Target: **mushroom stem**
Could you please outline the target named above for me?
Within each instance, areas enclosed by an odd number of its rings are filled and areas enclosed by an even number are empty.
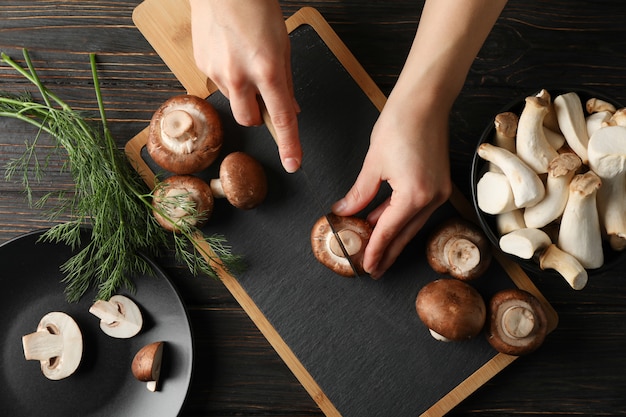
[[[161,126],[164,140],[167,140],[170,148],[176,149],[188,154],[194,151],[193,142],[198,138],[195,130],[193,117],[185,110],[177,109],[179,110],[173,110],[163,116],[162,122]]]
[[[581,101],[578,95],[574,91],[557,96],[554,100],[554,106],[559,124],[562,132],[568,144],[571,148],[581,159],[584,164],[588,164],[587,147],[589,138],[586,126],[586,122]]]
[[[349,256],[353,256],[361,250],[363,243],[361,238],[359,234],[353,230],[349,229],[338,230],[337,234],[346,251]],[[330,234],[329,237],[330,241],[328,243],[329,247],[333,254],[337,256],[344,257],[344,253],[341,248],[336,236],[334,234]]]
[[[553,244],[551,244],[539,255],[539,262],[541,270],[552,269],[557,271],[574,290],[581,290],[586,286],[588,279],[588,273],[578,260],[568,253],[563,251]]]
[[[63,349],[63,338],[58,333],[58,329],[54,330],[50,328],[48,329],[40,330],[22,337],[22,341],[25,359],[28,360],[51,361],[62,353]]]
[[[536,326],[535,321],[535,317],[532,311],[523,305],[514,305],[506,309],[502,314],[502,328],[509,337],[518,339],[529,336],[534,330]]]
[[[517,154],[520,158],[538,174],[546,173],[550,162],[558,155],[556,151],[548,141],[545,135],[543,122],[545,117],[548,112],[548,102],[538,97],[532,96],[525,99],[526,103],[520,117],[518,126],[516,146]]]
[[[211,190],[212,193],[215,198],[226,198],[226,193],[225,195],[224,189],[222,185],[222,181],[218,178],[214,178],[216,179],[211,179],[209,183]]]
[[[503,252],[514,255],[523,259],[530,259],[534,256],[536,252],[546,247],[552,243],[548,235],[543,230],[535,228],[524,228],[522,229],[514,230],[502,236],[499,241],[499,246]]]

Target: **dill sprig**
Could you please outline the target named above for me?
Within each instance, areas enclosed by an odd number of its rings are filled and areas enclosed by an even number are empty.
[[[99,124],[77,112],[43,85],[31,62],[28,51],[23,49],[25,69],[3,52],[0,58],[37,87],[42,102],[36,101],[31,94],[0,94],[0,116],[18,119],[35,126],[39,130],[32,142],[26,141],[23,155],[10,161],[6,168],[5,177],[8,181],[19,175],[29,203],[37,207],[44,207],[52,195],[48,193],[34,202],[31,181],[41,181],[53,153],[63,150],[68,160],[60,169],[69,171],[74,182],[73,193],[57,193],[55,206],[49,210],[49,220],[56,220],[62,215],[68,215],[70,220],[56,224],[42,235],[42,240],[70,245],[76,252],[60,267],[64,277],[66,298],[71,302],[78,301],[92,286],[97,289],[96,298],[107,300],[122,287],[133,290],[132,275],[150,273],[150,266],[142,255],[155,256],[164,247],[174,246],[176,259],[184,263],[194,275],[201,273],[217,278],[218,274],[212,264],[217,261],[227,272],[238,272],[243,266],[241,257],[232,254],[222,235],[205,236],[193,226],[186,224],[179,228],[179,233],[170,233],[159,225],[152,214],[152,194],[123,153],[117,147],[108,125],[99,83],[95,53],[90,55],[93,83],[100,116]],[[43,132],[52,137],[56,145],[42,158],[37,144]],[[86,229],[90,231],[88,242],[80,241]],[[200,241],[207,243],[210,250],[204,248]],[[160,213],[169,221],[175,221]]]

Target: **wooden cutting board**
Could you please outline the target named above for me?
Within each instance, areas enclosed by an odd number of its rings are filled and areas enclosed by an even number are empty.
[[[227,101],[195,66],[192,53],[189,3],[176,0],[146,0],[136,8],[133,17],[136,25],[189,93],[205,98],[217,108],[225,127],[225,142],[222,156],[237,149],[248,152],[262,163],[268,175],[270,191],[264,205],[251,211],[239,211],[219,200],[211,221],[202,231],[206,234],[219,233],[225,235],[234,252],[246,257],[249,269],[234,277],[222,271],[222,281],[327,416],[442,416],[513,361],[514,357],[496,353],[482,336],[468,342],[446,343],[434,341],[419,320],[414,308],[415,297],[423,285],[439,277],[426,263],[423,242],[432,228],[451,216],[473,217],[472,205],[455,189],[449,203],[440,208],[406,249],[382,280],[376,281],[363,277],[353,279],[339,277],[319,264],[310,251],[309,233],[313,224],[322,214],[302,174],[284,174],[269,128],[243,128],[235,124]],[[285,22],[291,36],[295,95],[302,109],[299,127],[308,175],[323,204],[328,207],[349,189],[357,175],[366,152],[371,129],[385,102],[385,97],[318,12],[305,7]],[[495,250],[497,262],[474,285],[486,299],[500,289],[517,286],[534,293],[546,306],[552,331],[558,322],[556,313],[521,269]],[[127,143],[126,151],[148,185],[153,186],[155,174],[166,175],[151,159],[145,150],[147,128]],[[208,179],[217,175],[218,162],[198,176]],[[376,201],[385,198],[390,190],[383,189]]]

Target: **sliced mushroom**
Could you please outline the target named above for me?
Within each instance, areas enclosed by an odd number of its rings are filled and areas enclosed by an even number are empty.
[[[540,228],[545,226],[556,219],[561,216],[566,205],[569,193],[569,184],[579,168],[582,166],[582,161],[577,155],[571,152],[558,154],[551,162],[548,167],[548,174],[546,184],[546,193],[543,199],[535,205],[524,210],[524,221],[527,227],[534,228]]]
[[[602,179],[602,187],[598,190],[597,199],[599,218],[609,239],[611,247],[615,250],[623,250],[626,246],[626,127],[618,126],[608,126],[597,131],[590,140],[588,150],[590,168]]]
[[[154,342],[145,346],[138,351],[133,359],[131,366],[132,373],[138,381],[146,382],[147,389],[150,391],[157,391],[159,387],[165,342],[161,341],[157,342]]]
[[[210,187],[215,198],[226,198],[233,206],[243,210],[247,210],[252,209],[260,205],[264,200],[267,194],[268,188],[266,175],[262,165],[258,161],[248,154],[239,151],[228,154],[224,159],[220,165],[219,178],[210,180]]]
[[[331,213],[320,218],[314,225],[311,232],[311,242],[313,254],[319,262],[340,275],[347,277],[354,277],[351,262],[359,274],[365,273],[363,266],[363,255],[372,232],[372,227],[367,221],[356,217],[343,217]],[[350,262],[345,256],[333,232],[333,227],[336,232],[350,258]],[[328,221],[332,222],[332,229]]]
[[[428,240],[426,250],[426,257],[429,264],[436,272],[450,275],[458,279],[467,280],[478,278],[488,269],[492,258],[491,247],[488,240],[480,228],[469,222],[458,217],[454,217],[444,222],[432,232]]]
[[[38,324],[36,332],[23,336],[22,342],[25,359],[30,360],[39,360],[43,375],[51,380],[60,380],[72,375],[77,369],[81,361],[83,349],[83,341],[81,332],[77,324],[71,316],[62,312],[50,312],[43,317]]]
[[[557,96],[554,100],[554,106],[559,124],[562,132],[570,148],[580,157],[584,164],[588,164],[587,147],[589,139],[588,133],[586,127],[586,121],[580,98],[574,91]]]
[[[161,105],[153,115],[150,123],[147,144],[147,151],[154,161],[163,168],[175,174],[190,174],[202,171],[210,165],[217,157],[221,148],[223,140],[222,125],[218,113],[208,101],[192,95],[179,95],[169,99]]]
[[[141,312],[136,303],[126,296],[120,295],[114,295],[108,301],[102,300],[98,300],[90,307],[89,312],[100,319],[100,327],[104,333],[112,337],[119,338],[129,338],[134,336],[139,333],[143,324],[143,320]]]
[[[517,132],[516,150],[519,157],[538,174],[542,174],[547,172],[549,163],[558,156],[557,152],[548,141],[545,134],[543,121],[548,111],[548,102],[541,98],[534,96],[530,96],[525,99],[525,105],[520,116]]]
[[[489,311],[487,339],[491,346],[499,352],[510,355],[519,356],[533,352],[542,345],[547,334],[547,318],[543,307],[536,297],[526,291],[517,288],[498,291],[489,302]]]
[[[483,328],[486,318],[486,308],[483,298],[475,288],[463,281],[451,278],[442,278],[426,284],[419,292],[416,299],[416,310],[420,319],[428,328],[434,338],[441,341],[458,341],[470,339],[479,334]]]
[[[478,148],[478,153],[481,158],[493,163],[499,167],[508,179],[512,190],[517,208],[522,208],[536,204],[545,196],[545,188],[543,183],[535,171],[527,165],[516,155],[504,149],[488,143],[482,143]]]
[[[153,194],[153,215],[160,225],[167,230],[178,232],[182,227],[191,226],[200,227],[209,219],[213,210],[213,195],[209,186],[205,181],[198,177],[190,175],[175,175],[164,180],[157,185]]]
[[[573,256],[586,268],[598,268],[604,264],[601,230],[596,202],[597,191],[602,185],[600,178],[593,171],[589,171],[584,174],[579,174],[575,176],[570,184],[568,202],[562,215],[557,244],[559,248]]]

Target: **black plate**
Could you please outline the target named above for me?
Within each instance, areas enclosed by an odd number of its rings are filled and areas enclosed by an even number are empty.
[[[499,242],[500,236],[497,230],[495,220],[495,216],[485,213],[479,208],[477,200],[477,183],[488,167],[486,163],[475,151],[473,156],[471,175],[471,186],[473,205],[481,226],[487,236],[494,246],[499,247]],[[593,97],[601,99],[613,104],[617,108],[624,107],[615,100],[590,90],[577,88],[576,89],[562,88],[547,88],[546,90],[550,93],[552,100],[559,95],[564,93],[573,92],[577,93],[581,100],[584,110],[586,101]],[[605,261],[603,267],[588,270],[589,275],[594,275],[614,266],[620,261],[621,255],[625,252],[617,252],[611,249],[605,241],[604,253],[605,255]],[[506,254],[528,271],[545,274],[557,275],[556,271],[550,270],[542,271],[536,261],[523,259],[513,255]],[[521,96],[502,108],[498,113],[510,111],[520,115],[525,104],[525,97],[537,94],[539,90]],[[495,132],[493,120],[491,120],[483,132],[475,150],[484,142],[491,142]]]
[[[187,313],[177,292],[163,272],[150,261],[155,274],[135,277],[136,291],[131,294],[119,292],[130,297],[140,306],[144,319],[143,330],[131,339],[115,339],[104,334],[99,327],[99,319],[88,312],[96,293],[87,293],[79,302],[69,304],[64,297],[64,285],[59,267],[73,252],[65,245],[37,242],[43,231],[36,231],[19,237],[0,245],[0,284],[3,294],[0,311],[4,319],[0,321],[0,333],[2,337],[0,381],[0,415],[13,417],[28,416],[66,417],[71,416],[92,417],[131,416],[135,417],[176,416],[184,403],[191,379],[193,356],[192,335]],[[25,361],[21,340],[22,336],[34,332],[41,318],[50,311],[62,311],[72,316],[79,326],[83,335],[84,350],[80,366],[74,374],[60,381],[51,381],[42,375],[38,361]],[[148,391],[145,384],[136,380],[131,373],[131,362],[136,352],[145,345],[157,341],[165,341],[161,388],[156,392]]]

